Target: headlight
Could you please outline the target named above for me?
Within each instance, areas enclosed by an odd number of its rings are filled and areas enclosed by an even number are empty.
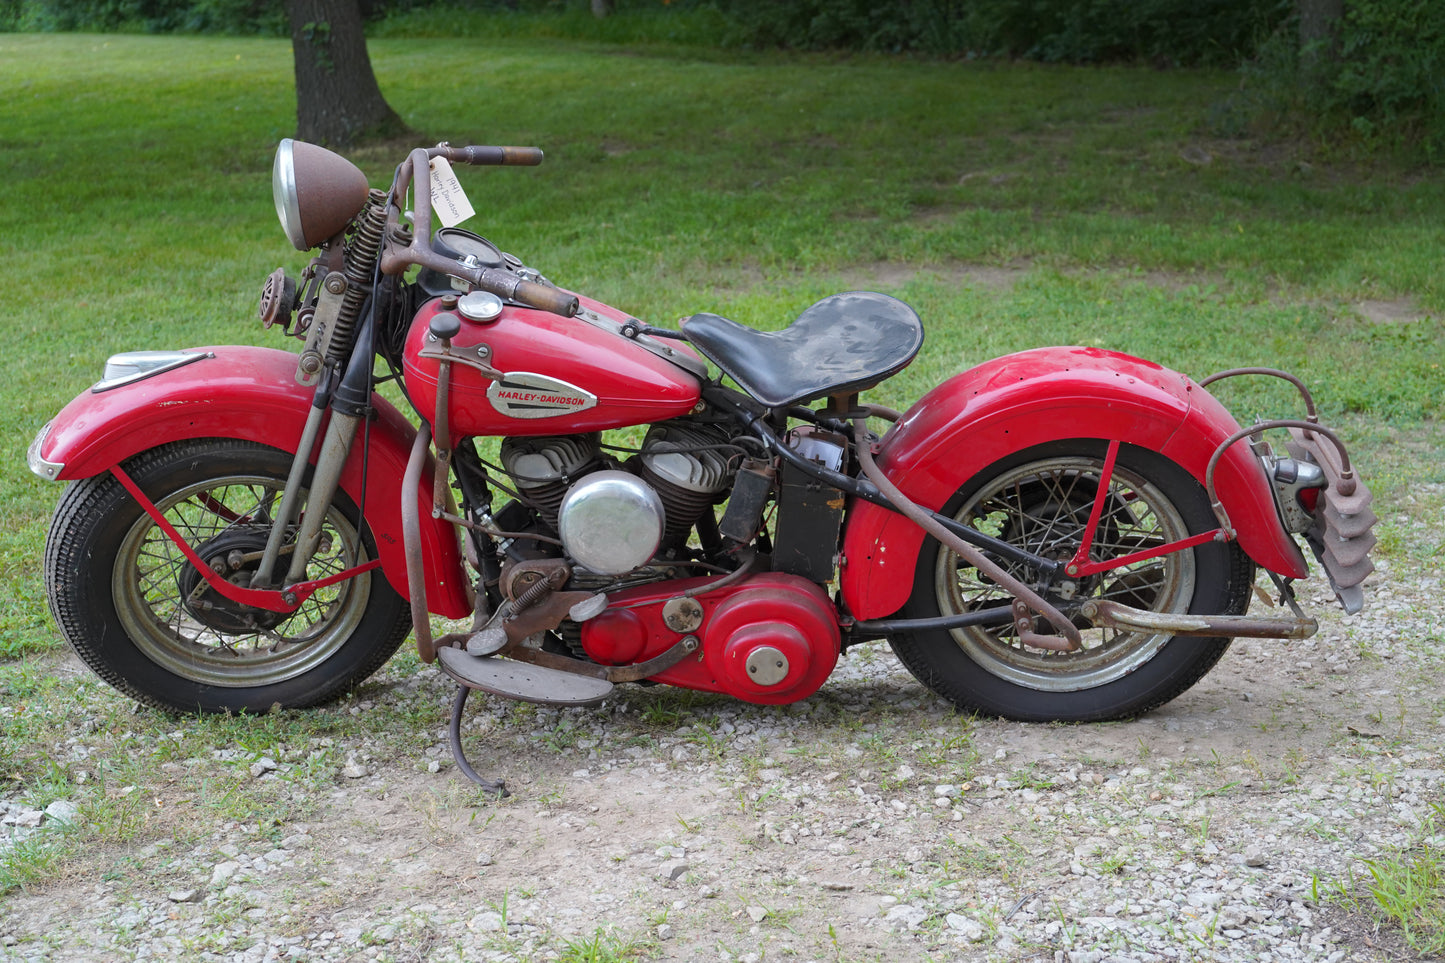
[[[335,153],[314,145],[286,138],[279,143],[273,166],[273,196],[278,216],[288,239],[299,251],[307,251],[339,233],[366,204],[369,188],[365,175],[353,164]]]

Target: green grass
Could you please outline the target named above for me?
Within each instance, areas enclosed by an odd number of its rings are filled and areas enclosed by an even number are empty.
[[[558,963],[637,963],[650,955],[652,947],[647,941],[620,936],[610,928],[597,928],[590,936],[580,936],[575,939],[561,938],[561,951],[557,957]]]
[[[1211,138],[1208,118],[1234,82],[1231,75],[749,54],[667,45],[626,48],[565,40],[477,38],[377,38],[372,56],[389,100],[428,139],[542,145],[549,155],[542,169],[464,172],[479,217],[472,225],[563,283],[663,324],[695,310],[717,310],[758,326],[779,327],[812,300],[844,286],[880,286],[917,306],[930,338],[916,365],[878,391],[879,402],[903,407],[937,380],[995,354],[1045,343],[1093,343],[1126,350],[1199,374],[1239,363],[1274,363],[1296,369],[1317,387],[1324,408],[1407,422],[1441,415],[1443,293],[1436,268],[1445,216],[1443,185],[1402,171],[1301,165],[1296,147]],[[278,344],[253,322],[253,299],[271,267],[304,263],[282,239],[269,203],[269,155],[294,122],[290,53],[285,40],[0,34],[0,91],[8,105],[0,140],[9,228],[0,244],[0,280],[8,294],[12,359],[0,406],[0,457],[18,467],[32,434],[118,350],[244,341]],[[0,481],[0,658],[44,647],[53,640],[37,579],[45,519],[57,493],[17,468]],[[1408,299],[1431,319],[1369,324],[1351,306],[1365,299]],[[1273,388],[1229,388],[1248,408],[1293,413],[1286,395]],[[373,182],[384,183],[400,146],[358,153]]]
[[[1442,848],[1440,830],[1445,827],[1445,805],[1434,803],[1430,812],[1415,833],[1413,843],[1361,861],[1362,871],[1340,880],[1322,881],[1316,878],[1313,884],[1315,899],[1322,898],[1364,914],[1396,930],[1410,948],[1428,958],[1436,958],[1445,953],[1445,852]]]
[[[1438,850],[1389,857],[1365,862],[1370,879],[1364,886],[1370,896],[1372,912],[1401,931],[1409,945],[1423,953],[1432,954],[1445,953],[1445,859]]]

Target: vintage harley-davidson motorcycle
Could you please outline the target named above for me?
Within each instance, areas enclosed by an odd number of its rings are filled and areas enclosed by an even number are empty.
[[[592,704],[624,682],[666,683],[764,703],[788,703],[814,694],[851,645],[884,638],[918,680],[962,709],[1023,720],[1105,720],[1141,714],[1177,696],[1209,671],[1235,636],[1299,639],[1316,631],[1290,587],[1309,570],[1294,535],[1304,536],[1347,612],[1359,609],[1373,541],[1370,495],[1300,381],[1273,369],[1237,369],[1198,381],[1145,360],[1097,348],[1047,347],[994,359],[948,379],[902,413],[860,401],[861,394],[906,367],[924,343],[920,319],[902,301],[855,290],[819,300],[782,331],[760,332],[712,313],[693,314],[674,332],[560,288],[456,222],[466,204],[449,164],[537,165],[539,149],[447,146],[412,151],[383,192],[340,155],[293,139],[280,142],[272,174],[276,211],[293,246],[317,252],[297,281],[278,269],[263,287],[260,320],[304,341],[301,353],[240,346],[124,353],[36,436],[28,464],[42,478],[69,481],[49,531],[44,570],[53,616],[81,658],[105,680],[144,704],[185,712],[260,711],[329,701],[376,671],[412,631],[421,656],[460,683],[450,726],[460,768],[481,783],[460,750],[460,719],[469,689],[543,703]],[[1286,377],[1300,390],[1302,417],[1240,426],[1205,386],[1236,375]],[[1249,617],[1257,567],[1267,571],[1284,614]],[[430,616],[471,621],[465,630],[434,636]],[[1262,434],[1279,428],[1285,451],[1276,455]],[[385,394],[414,410],[419,428]]]

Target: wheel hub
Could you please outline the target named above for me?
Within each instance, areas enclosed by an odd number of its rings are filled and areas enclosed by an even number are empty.
[[[1066,564],[1072,561],[1082,538],[1092,504],[1051,499],[1028,504],[1019,517],[1010,519],[1002,534],[1004,540],[1025,546],[1050,560]],[[1082,601],[1090,597],[1104,580],[1101,573],[1080,578],[1064,578],[1039,588],[1042,596],[1051,603],[1072,615]],[[1014,564],[1015,576],[1025,578],[1028,573],[1023,564]]]
[[[190,616],[209,628],[223,634],[241,634],[273,629],[287,618],[286,614],[263,610],[228,599],[213,588],[193,565],[185,565],[177,581],[183,607]],[[267,541],[268,530],[264,528],[231,528],[199,546],[196,551],[212,571],[232,584],[248,588]]]

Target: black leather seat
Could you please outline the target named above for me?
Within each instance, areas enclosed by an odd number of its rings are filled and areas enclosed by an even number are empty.
[[[901,300],[873,292],[850,292],[828,296],[808,308],[790,326],[779,332],[760,332],[715,314],[699,313],[681,322],[686,339],[752,397],[770,407],[782,407],[822,397],[857,392],[878,383],[906,367],[919,351],[923,340],[922,324],[914,311]]]

